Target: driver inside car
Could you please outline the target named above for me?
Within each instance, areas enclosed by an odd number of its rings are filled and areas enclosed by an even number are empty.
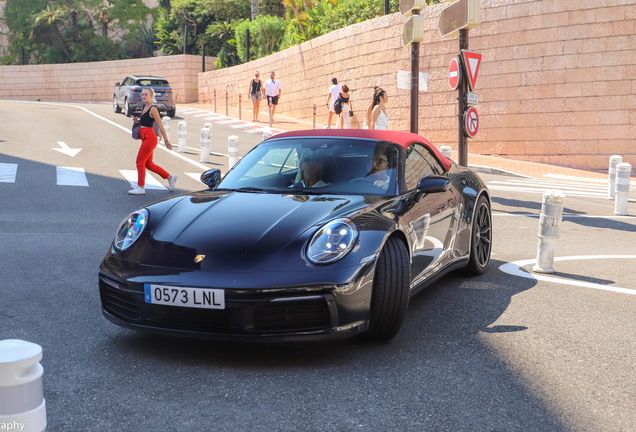
[[[365,177],[372,181],[374,186],[387,190],[390,182],[390,178],[387,171],[391,166],[391,154],[396,151],[388,144],[380,141],[375,148],[372,161],[372,167]]]
[[[298,172],[293,186],[310,188],[317,187],[327,186],[329,183],[324,182],[322,178],[323,174],[323,161],[321,155],[308,149],[307,151],[303,152],[300,161]]]

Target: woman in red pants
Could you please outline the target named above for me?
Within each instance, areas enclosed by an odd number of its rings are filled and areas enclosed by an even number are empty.
[[[166,146],[170,151],[172,147],[167,137],[158,109],[152,104],[156,102],[154,95],[154,90],[151,88],[143,88],[141,96],[145,104],[140,117],[133,120],[136,122],[141,122],[140,135],[142,142],[136,161],[138,176],[137,186],[127,192],[130,194],[136,195],[145,194],[145,185],[146,169],[158,174],[164,179],[168,180],[168,190],[172,191],[175,185],[177,179],[177,175],[171,175],[162,168],[153,162],[153,153],[158,143],[158,139],[153,129],[154,121],[158,122],[159,127],[165,141]]]

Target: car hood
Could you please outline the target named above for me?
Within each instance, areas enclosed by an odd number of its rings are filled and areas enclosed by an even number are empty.
[[[255,272],[281,250],[304,233],[308,236],[324,222],[367,206],[361,196],[318,196],[204,191],[187,196],[179,201],[165,214],[152,233],[152,240],[147,247],[142,260],[144,264],[227,272]],[[206,256],[196,264],[195,257]],[[152,218],[152,205],[149,209]]]

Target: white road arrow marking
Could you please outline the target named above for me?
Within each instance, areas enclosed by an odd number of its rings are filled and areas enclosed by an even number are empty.
[[[63,142],[58,142],[58,144],[63,148],[53,148],[53,150],[55,150],[67,155],[73,157],[81,151],[83,149],[79,148],[71,149],[68,145]]]

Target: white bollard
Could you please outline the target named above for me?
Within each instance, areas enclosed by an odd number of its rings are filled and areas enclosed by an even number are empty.
[[[539,232],[539,241],[536,264],[533,268],[533,272],[544,273],[550,273],[555,272],[553,266],[556,247],[556,243],[558,236],[559,226],[561,222],[565,196],[561,191],[546,191],[543,195]]]
[[[210,141],[211,143],[212,136],[213,124],[208,122],[204,123],[203,127],[209,129],[210,131],[209,136],[210,134]],[[211,149],[210,147],[210,151],[211,153]],[[211,145],[210,146],[211,148]]]
[[[615,200],[615,186],[616,172],[616,168],[618,164],[622,163],[623,159],[621,155],[614,155],[610,157],[609,172],[608,170],[609,176],[608,200]]]
[[[451,150],[452,150],[450,146],[441,146],[440,148],[440,152],[446,157],[450,159],[451,155]]]
[[[168,141],[170,141],[170,121],[171,121],[170,117],[166,116],[162,118],[162,122],[165,130]]]
[[[263,132],[263,140],[265,140],[272,137],[273,135],[273,131],[269,129],[264,129]]]
[[[183,121],[182,121],[178,123],[179,148],[179,152],[183,152],[182,153],[186,152],[186,148],[187,128],[187,122]]]
[[[209,162],[210,148],[210,129],[206,128],[202,128],[201,131],[200,143],[201,151],[201,162]]]
[[[43,386],[42,382],[43,368],[39,362],[42,358],[42,349],[39,345],[29,342],[14,339],[0,340],[0,430],[11,430],[25,432],[43,432],[47,426],[45,401],[43,395]]]
[[[229,166],[230,170],[238,161],[239,149],[238,145],[239,137],[234,135],[228,136],[228,146]]]
[[[614,215],[628,215],[627,205],[628,207],[628,197],[630,189],[631,168],[633,167],[628,163],[619,163],[616,168],[616,179],[615,202],[615,208]]]

